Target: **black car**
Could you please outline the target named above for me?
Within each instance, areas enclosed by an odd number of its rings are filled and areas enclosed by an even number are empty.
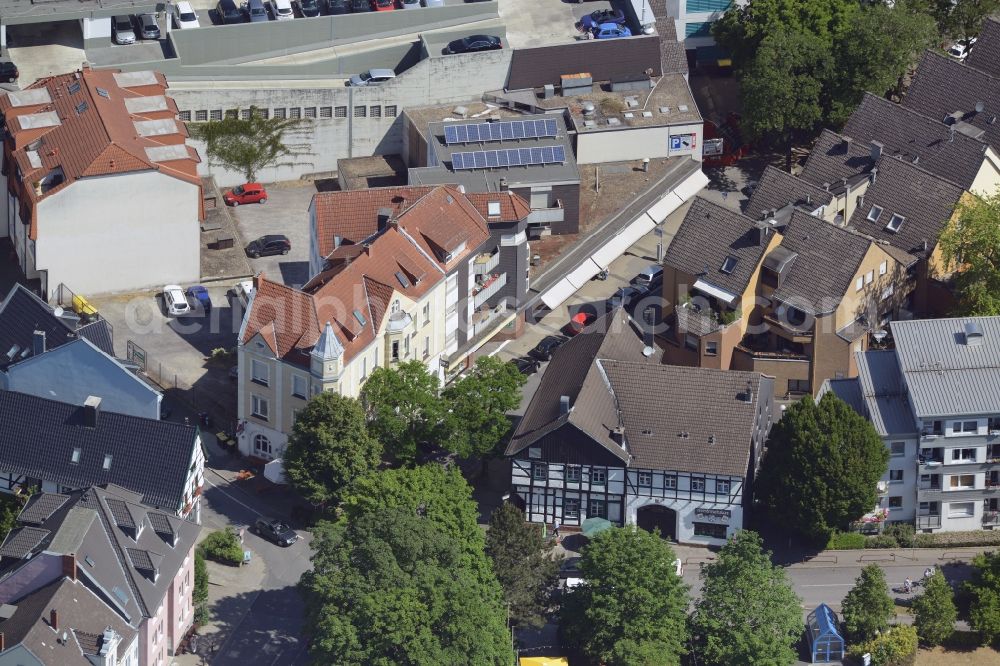
[[[351,0],[351,11],[355,13],[369,12],[373,10],[372,9],[369,0]]]
[[[299,0],[298,3],[299,10],[303,17],[314,17],[320,15],[320,6],[318,0]]]
[[[289,239],[283,235],[265,235],[251,242],[246,248],[246,254],[254,259],[262,256],[285,255],[289,252],[291,245]]]
[[[330,15],[339,15],[351,13],[351,4],[350,0],[327,0],[327,10]]]
[[[450,42],[445,50],[446,53],[451,54],[469,53],[501,49],[502,45],[500,38],[490,35],[474,35]]]
[[[523,357],[514,359],[509,362],[515,365],[515,366],[521,374],[528,375],[534,374],[539,369],[540,363],[537,359],[528,357]]]
[[[0,81],[9,82],[15,82],[19,76],[19,72],[15,64],[9,61],[0,62]]]
[[[529,354],[531,357],[540,361],[549,361],[555,350],[568,339],[564,336],[548,336],[538,343],[538,344]]]
[[[283,523],[276,519],[262,518],[258,518],[254,525],[254,530],[259,536],[280,546],[286,547],[291,545],[297,541],[299,537],[296,532]]]

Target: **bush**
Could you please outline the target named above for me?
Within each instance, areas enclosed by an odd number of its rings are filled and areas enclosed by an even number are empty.
[[[195,553],[194,568],[194,578],[193,601],[195,611],[194,614],[194,620],[197,625],[203,625],[211,620],[211,614],[208,604],[208,593],[209,577],[203,551],[200,547]]]
[[[1000,531],[988,530],[976,530],[978,531],[954,532],[942,532],[927,534],[917,534],[914,538],[914,546],[920,548],[944,548],[990,546],[1000,546]]]
[[[884,633],[869,641],[853,646],[850,651],[857,661],[861,662],[861,654],[871,653],[871,666],[912,666],[915,660],[918,643],[916,629],[911,626],[900,625],[891,627]]]
[[[233,527],[229,527],[224,530],[218,530],[211,533],[202,541],[200,548],[206,557],[223,564],[238,566],[243,562],[243,548],[236,531]]]
[[[865,548],[865,536],[857,533],[849,532],[835,532],[830,538],[827,544],[827,549],[840,550],[862,549]]]
[[[909,548],[914,545],[915,531],[914,526],[908,523],[897,522],[888,524],[883,531],[883,536],[889,536],[895,539],[897,546],[903,548]]]
[[[899,544],[894,536],[887,534],[880,534],[865,538],[864,547],[869,549],[890,548],[896,548]]]

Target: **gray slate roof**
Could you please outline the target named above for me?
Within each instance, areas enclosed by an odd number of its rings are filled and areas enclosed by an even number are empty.
[[[979,69],[996,77],[1000,77],[1000,19],[991,17],[984,20],[977,42],[970,51],[966,59],[965,64]]]
[[[917,165],[892,157],[883,157],[878,164],[874,182],[866,190],[862,205],[858,206],[851,218],[850,225],[858,231],[916,256],[927,256],[935,246],[941,231],[950,218],[964,191],[961,187],[937,177]],[[904,216],[905,220],[895,233],[886,228],[894,213]],[[883,209],[876,223],[866,219],[874,206]],[[924,240],[928,242],[928,252],[921,250]]]
[[[876,96],[866,93],[861,103],[845,125],[843,133],[858,142],[878,141],[884,145],[884,155],[901,155],[906,159],[918,158],[921,166],[939,177],[955,183],[966,189],[970,188],[982,164],[987,144],[969,137],[959,132],[952,133],[940,118],[931,118]]]
[[[901,370],[904,374],[908,392],[918,418],[1000,414],[1000,317],[973,317],[902,321],[893,321],[890,325]],[[966,322],[976,322],[984,333],[981,345],[966,345],[964,331]]]
[[[50,533],[48,530],[25,526],[11,530],[7,535],[0,549],[0,556],[21,559],[34,550]]]
[[[764,210],[778,210],[790,204],[794,206],[808,206],[812,210],[831,203],[834,197],[822,188],[810,182],[768,165],[762,175],[756,188],[752,194],[744,212],[746,216],[756,220],[761,219]],[[807,197],[811,203],[806,203]]]
[[[667,15],[654,9],[657,19],[655,24],[656,32],[660,39],[661,59],[661,67],[664,75],[671,73],[678,73],[688,76],[689,69],[685,47],[677,38],[675,20]]]
[[[754,221],[743,215],[699,197],[695,197],[664,256],[664,264],[693,275],[734,294],[741,294],[748,285],[767,245],[766,239],[763,243],[757,241],[758,230]],[[728,256],[734,256],[738,261],[732,273],[725,273],[720,269]]]
[[[984,133],[981,139],[996,150],[1000,149],[1000,76],[993,76],[941,53],[928,50],[923,55],[903,102],[904,106],[931,118],[940,120],[957,111],[962,114],[961,120]],[[983,103],[983,112],[976,112],[977,103]],[[979,48],[978,42],[972,50]]]
[[[37,493],[28,499],[28,501],[17,518],[19,522],[31,524],[40,524],[46,520],[65,503],[70,499],[68,495],[53,493]]]
[[[83,426],[83,408],[12,391],[0,391],[0,453],[0,469],[32,478],[42,479],[73,488],[80,488],[99,484],[114,483],[142,494],[145,503],[174,513],[183,506],[188,469],[199,441],[197,428],[193,426],[102,411],[99,415],[96,429]],[[71,460],[74,447],[81,449],[80,462],[74,465]],[[103,469],[106,454],[112,455],[110,469]]]
[[[855,353],[859,374],[858,378],[860,387],[865,400],[868,416],[879,433],[883,437],[915,433],[916,429],[906,395],[906,389],[895,351],[868,351]]]
[[[800,177],[822,189],[824,183],[831,185],[831,189],[841,183],[843,178],[852,178],[869,171],[873,165],[870,146],[852,141],[845,142],[844,137],[825,128],[821,133],[807,159]]]

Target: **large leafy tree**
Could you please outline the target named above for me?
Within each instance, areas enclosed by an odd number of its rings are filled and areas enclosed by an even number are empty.
[[[877,483],[887,469],[889,453],[873,426],[832,393],[828,393],[817,403],[808,396],[790,407],[772,428],[769,436],[767,453],[758,482],[760,497],[768,508],[774,521],[784,525],[817,543],[825,543],[834,530],[846,530],[850,524],[875,507],[877,499]]]
[[[199,548],[195,550],[194,571],[194,583],[192,597],[194,608],[194,619],[196,624],[204,624],[211,620],[211,612],[208,605],[209,589],[209,575],[207,570],[207,566],[203,550]]]
[[[504,591],[505,597],[510,607],[510,617],[515,624],[539,627],[545,623],[545,614],[551,602],[551,596],[558,581],[559,562],[549,555],[539,526],[526,522],[523,512],[512,504],[504,502],[492,513],[486,537],[486,552],[492,562],[493,570]]]
[[[484,552],[484,535],[476,522],[477,512],[470,488],[459,474],[434,466],[380,471],[360,480],[346,493],[339,521],[321,523],[314,534],[313,570],[301,579],[307,605],[307,623],[314,662],[349,666],[432,665],[469,664],[487,666],[508,666],[513,660],[503,595]]]
[[[969,622],[973,629],[978,632],[984,645],[990,644],[1000,638],[1000,552],[988,552],[976,556],[973,561],[973,578],[964,585],[970,597]]]
[[[369,435],[364,413],[358,401],[332,392],[323,392],[312,398],[298,414],[283,457],[285,473],[293,486],[305,499],[315,504],[323,504],[337,501],[343,488],[355,479],[368,473],[379,464],[382,451],[381,443]]]
[[[527,380],[513,364],[494,357],[479,357],[470,372],[445,389],[443,396],[447,411],[445,419],[447,436],[446,447],[463,457],[491,454],[506,436],[512,425],[507,413],[518,407],[521,397],[521,388]]]
[[[884,571],[876,564],[870,564],[862,570],[853,587],[847,594],[842,603],[842,612],[848,639],[854,644],[869,640],[887,629],[894,614],[894,604],[888,592]]]
[[[650,666],[669,666],[678,664],[687,640],[686,613],[688,598],[686,586],[677,576],[673,564],[675,556],[669,545],[657,535],[641,530],[613,528],[600,533],[585,547],[579,566],[584,582],[564,599],[561,624],[568,643],[577,647],[591,660],[611,666],[630,666],[635,663]]]
[[[939,238],[939,245],[947,271],[954,271],[953,279],[958,299],[957,316],[1000,316],[1000,191],[986,198],[970,197],[960,204],[956,222],[946,228]]]
[[[965,40],[979,34],[983,20],[987,17],[1000,11],[1000,0],[929,0],[931,11],[937,21],[941,34],[948,37]]]
[[[761,538],[754,532],[743,530],[735,534],[720,551],[717,560],[705,566],[701,573],[703,588],[692,619],[697,643],[700,647],[700,662],[717,666],[743,666],[747,664],[782,666],[794,663],[796,656],[793,646],[801,635],[803,626],[799,599],[795,595],[783,569],[772,564],[769,553],[763,550]]]
[[[255,181],[260,170],[276,163],[279,159],[292,153],[292,149],[285,143],[285,137],[288,132],[299,125],[302,121],[293,119],[266,119],[260,109],[251,106],[249,117],[241,119],[235,111],[229,111],[223,120],[187,124],[191,137],[205,142],[207,155],[210,162],[243,174],[248,182]]]
[[[915,626],[920,640],[925,644],[931,646],[940,645],[950,637],[954,631],[954,624],[957,617],[957,613],[952,589],[941,571],[937,570],[930,578],[926,580],[924,592],[914,601],[913,606],[915,613]]]
[[[430,373],[422,362],[413,360],[390,367],[380,367],[373,372],[362,388],[361,397],[373,434],[383,443],[387,450],[401,460],[412,460],[416,456],[418,444],[435,440],[435,432],[439,429],[444,409],[439,394],[439,379]]]

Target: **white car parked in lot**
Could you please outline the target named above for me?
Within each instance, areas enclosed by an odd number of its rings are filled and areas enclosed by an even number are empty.
[[[201,27],[196,13],[192,8],[189,2],[182,1],[174,5],[174,21],[178,28],[182,29],[195,28]]]
[[[294,14],[290,0],[272,0],[271,5],[273,14],[276,20],[287,20],[294,19]]]
[[[181,316],[189,313],[191,309],[189,302],[188,302],[183,289],[178,285],[166,285],[163,289],[163,294],[164,306],[168,316]]]

